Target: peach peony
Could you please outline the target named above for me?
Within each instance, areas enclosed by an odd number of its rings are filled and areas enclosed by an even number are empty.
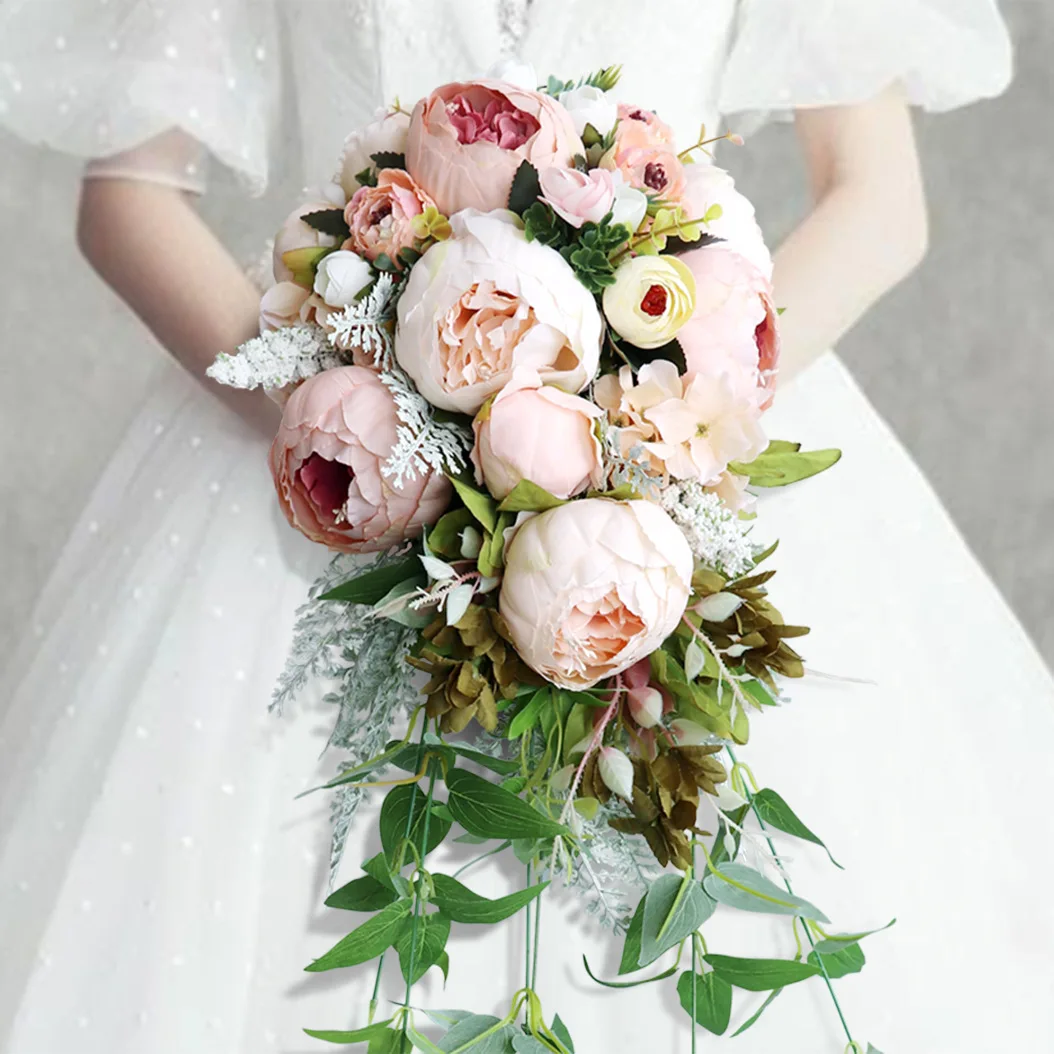
[[[405,248],[413,248],[415,240],[412,222],[413,218],[435,203],[414,181],[407,172],[396,169],[385,169],[379,173],[376,187],[361,187],[346,205],[345,217],[351,233],[344,245],[372,262],[384,252],[399,267],[398,253]]]
[[[281,507],[291,525],[313,540],[345,553],[380,551],[418,534],[443,513],[450,499],[450,485],[444,476],[429,472],[396,488],[382,473],[382,466],[396,443],[397,417],[393,396],[373,371],[353,366],[323,371],[301,384],[285,404],[281,424],[268,456]]]
[[[778,317],[773,301],[771,283],[749,260],[720,244],[685,252],[679,258],[696,278],[696,303],[692,318],[677,332],[689,372],[711,376],[721,373],[739,373],[762,391],[762,410],[770,408],[774,395],[780,352]]]
[[[616,132],[616,137],[621,136],[624,142],[631,140],[637,143],[658,147],[666,147],[673,148],[675,139],[672,129],[666,124],[651,110],[628,103],[619,103],[618,108],[619,123]]]
[[[472,414],[509,381],[516,366],[531,367],[546,382],[573,393],[583,390],[596,373],[600,355],[601,319],[594,299],[559,253],[537,241],[528,242],[512,213],[497,211],[485,215],[468,209],[452,217],[453,237],[432,246],[411,270],[406,289],[399,302],[395,348],[397,360],[429,402],[443,409]]]
[[[580,499],[536,516],[522,524],[507,548],[499,606],[518,654],[539,674],[564,688],[585,689],[630,667],[654,651],[680,623],[690,595],[694,559],[683,534],[664,510],[648,501],[617,502],[604,499]]]
[[[495,398],[482,408],[474,422],[476,441],[471,457],[476,469],[477,482],[484,483],[495,498],[505,498],[521,480],[529,480],[560,498],[569,498],[591,487],[600,487],[604,476],[601,447],[596,434],[596,421],[603,413],[593,403],[552,386],[543,385],[536,372],[521,368]]]
[[[415,106],[411,117],[406,149],[407,170],[434,200],[441,211],[448,215],[469,207],[485,211],[505,207],[515,173],[523,160],[528,160],[540,171],[553,164],[570,168],[574,155],[585,151],[569,114],[554,98],[507,83],[493,80],[480,80],[445,84]]]
[[[686,186],[685,167],[670,147],[651,145],[641,132],[622,136],[617,134],[615,144],[600,160],[600,167],[620,171],[627,183],[647,194],[669,201],[675,202],[681,199]]]

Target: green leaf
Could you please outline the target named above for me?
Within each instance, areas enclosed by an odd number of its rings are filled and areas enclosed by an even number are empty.
[[[824,849],[832,863],[840,869],[844,869],[834,858],[823,841],[804,824],[780,795],[772,789],[764,788],[753,797],[752,802],[760,819],[765,823],[785,833],[820,846]]]
[[[546,511],[568,503],[565,499],[561,499],[529,480],[523,478],[513,489],[499,505],[499,511],[506,512],[537,511]]]
[[[366,1054],[412,1054],[413,1044],[409,1036],[404,1034],[402,1028],[395,1030],[389,1030],[371,1040]]]
[[[428,546],[431,551],[451,560],[461,558],[461,535],[465,528],[475,523],[475,518],[468,508],[458,508],[444,514],[437,522],[428,535]]]
[[[637,971],[641,968],[640,964],[644,913],[647,896],[645,895],[638,904],[627,930],[622,955],[618,972],[620,976]]]
[[[445,1054],[442,1050],[427,1037],[416,1030],[413,1026],[408,1024],[406,1027],[407,1034],[413,1043],[414,1049],[423,1052],[423,1054]]]
[[[566,1026],[558,1014],[554,1017],[551,1029],[561,1043],[566,1047],[570,1054],[575,1054],[575,1049],[572,1039]]]
[[[809,902],[776,885],[759,872],[745,865],[734,863],[725,863],[714,872],[706,874],[703,885],[707,894],[719,903],[744,911],[795,916],[821,922],[828,922],[827,917]]]
[[[456,476],[450,475],[448,477],[461,500],[481,525],[489,532],[493,534],[497,527],[498,521],[497,505],[491,497]]]
[[[305,1033],[313,1038],[336,1044],[348,1044],[368,1042],[389,1031],[390,1019],[357,1030],[345,1031],[303,1029]]]
[[[825,939],[815,944],[815,950],[824,955],[832,954],[852,943],[856,943],[870,936],[886,931],[895,925],[897,921],[895,917],[886,925],[873,930],[847,934],[833,934],[825,935]]]
[[[752,485],[765,488],[785,486],[814,476],[830,468],[841,459],[841,450],[831,449],[807,452],[785,450],[785,443],[774,451],[771,443],[766,451],[750,463],[733,462],[727,467],[735,473],[748,476]]]
[[[716,911],[716,903],[704,892],[700,883],[690,876],[669,874],[660,876],[649,888],[645,900],[639,966],[646,966],[666,951],[678,945],[700,927]]]
[[[470,833],[485,837],[502,839],[543,838],[561,836],[569,833],[567,828],[534,809],[526,802],[474,773],[461,769],[456,769],[447,773],[446,782],[449,792],[447,805],[457,821]]]
[[[360,604],[373,605],[385,597],[394,587],[407,580],[416,577],[420,572],[420,562],[415,554],[371,569],[322,595],[319,599],[341,601]]]
[[[517,1034],[517,1029],[510,1024],[497,1029],[501,1019],[488,1015],[473,1015],[458,1022],[438,1043],[438,1049],[449,1054],[455,1051],[473,1052],[471,1054],[506,1054],[511,1038]]]
[[[405,154],[392,151],[379,151],[370,155],[378,169],[400,169],[405,170],[406,166]]]
[[[397,891],[394,878],[391,874],[386,860],[383,853],[379,853],[370,858],[360,865],[363,871],[381,885],[397,894]]]
[[[876,1048],[873,1045],[869,1044],[867,1048],[867,1054],[881,1054],[881,1052]]]
[[[515,762],[502,758],[489,755],[457,743],[447,743],[443,746],[458,756],[464,758],[500,775],[508,775],[519,771],[519,765]],[[426,736],[424,741],[428,742],[430,737]]]
[[[441,912],[420,914],[416,921],[416,941],[413,940],[414,930],[414,920],[411,916],[404,921],[402,930],[395,943],[403,978],[410,984],[416,984],[432,966],[436,965],[445,948],[450,933],[451,919]],[[417,950],[413,955],[413,977],[409,974],[411,957],[414,944]]]
[[[538,1039],[532,1035],[524,1034],[513,1035],[511,1042],[513,1051],[517,1054],[553,1054],[552,1047],[543,1043]]]
[[[733,861],[738,854],[741,838],[741,827],[751,807],[747,804],[729,813],[729,818],[735,826],[730,829],[721,813],[716,836],[711,853],[711,860],[715,867],[719,867],[724,863]],[[725,845],[726,839],[725,834],[730,832],[734,845],[735,853],[730,856]]]
[[[349,882],[331,894],[324,902],[327,907],[344,910],[359,911],[377,911],[391,903],[397,898],[393,889],[387,887],[370,875],[365,875]]]
[[[689,1016],[693,1017],[693,979],[694,981],[695,1013],[694,1018],[697,1024],[715,1035],[724,1035],[730,1022],[733,992],[731,985],[715,972],[701,974],[684,971],[678,980],[677,989],[681,1006]]]
[[[328,255],[334,251],[336,247],[309,246],[290,250],[282,254],[282,260],[292,273],[292,280],[297,284],[310,290],[313,286],[319,263]]]
[[[362,186],[375,187],[378,182],[376,174],[372,166],[364,169],[355,175],[356,181]]]
[[[830,979],[837,979],[850,974],[859,973],[866,963],[866,958],[859,944],[853,943],[844,946],[835,952],[821,955],[814,950],[809,954],[807,961],[812,964],[818,966],[822,963]]]
[[[343,241],[350,235],[350,229],[344,217],[344,210],[339,208],[332,208],[308,213],[301,216],[302,221],[314,229],[337,238]]]
[[[525,705],[516,715],[510,723],[506,734],[509,739],[517,739],[532,729],[538,722],[542,708],[551,702],[551,693],[549,687],[544,687],[535,692]]]
[[[436,873],[432,878],[434,885],[434,902],[452,921],[469,924],[488,924],[498,922],[510,917],[537,897],[546,889],[549,883],[544,882],[496,899],[488,899],[470,890],[452,877]]]
[[[429,818],[426,806],[427,796],[417,783],[393,787],[385,798],[380,811],[379,822],[381,841],[385,856],[392,870],[398,870],[407,860],[403,847],[408,842],[414,845],[422,859],[444,840],[450,829],[452,823],[433,813]],[[428,841],[424,843],[424,832],[427,817]],[[411,828],[407,836],[408,822]]]
[[[424,1009],[424,1012],[432,1022],[448,1030],[461,1021],[474,1016],[474,1012],[454,1009],[452,1010],[446,1009],[442,1010]]]
[[[541,195],[541,190],[538,170],[529,161],[523,160],[517,170],[510,188],[507,206],[510,211],[522,216],[525,211],[538,200]]]
[[[818,966],[794,960],[742,958],[708,953],[704,958],[722,978],[735,987],[751,991],[767,991],[787,986],[821,974]]]
[[[496,528],[493,532],[485,531],[483,544],[477,562],[480,573],[487,577],[498,577],[504,565],[505,530],[515,522],[515,516],[510,513],[499,513]]]
[[[772,991],[754,1014],[742,1025],[733,1033],[731,1038],[735,1038],[745,1032],[755,1024],[772,1003],[781,993],[784,990],[779,988]]]
[[[403,920],[408,917],[412,909],[412,901],[404,898],[389,905],[362,925],[355,929],[325,954],[305,968],[307,972],[319,972],[361,964],[375,958],[392,945],[401,930]]]
[[[537,241],[549,247],[559,249],[571,243],[573,236],[573,229],[545,202],[537,201],[523,212],[526,241]]]
[[[376,270],[393,274],[398,273],[399,269],[388,253],[381,252],[372,260],[373,266]]]

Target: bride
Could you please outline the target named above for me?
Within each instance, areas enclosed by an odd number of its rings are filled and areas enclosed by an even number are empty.
[[[258,190],[293,165],[292,107],[313,114],[303,135],[303,168],[315,181],[330,176],[332,147],[383,103],[483,69],[502,52],[563,76],[623,61],[622,97],[654,106],[687,137],[704,114],[710,127],[793,111],[817,204],[776,255],[777,302],[786,307],[782,390],[768,421],[771,435],[845,450],[843,465],[789,492],[763,496],[763,522],[782,542],[781,599],[813,631],[808,656],[814,668],[865,682],[815,676],[796,686],[794,704],[755,722],[749,757],[757,774],[787,793],[848,869],[837,873],[816,853],[793,860],[794,881],[850,930],[900,921],[867,944],[868,970],[835,983],[839,1011],[821,986],[793,986],[739,1043],[744,1051],[839,1052],[851,1038],[905,1054],[970,1054],[1049,1048],[1054,1032],[1054,913],[1044,887],[1054,861],[1043,776],[1054,736],[1054,684],[916,468],[833,354],[824,352],[923,255],[927,226],[908,103],[941,110],[1000,92],[1009,74],[1009,44],[992,0],[673,0],[646,7],[635,0],[431,0],[69,0],[38,4],[0,2],[0,119],[21,136],[89,157],[78,232],[85,255],[187,370],[167,375],[115,456],[43,593],[34,623],[45,627],[13,663],[0,740],[0,1043],[9,1054],[213,1054],[321,1049],[299,1030],[363,1025],[373,978],[298,972],[345,931],[322,907],[328,875],[326,804],[294,795],[330,773],[324,706],[276,722],[265,709],[305,587],[327,558],[281,523],[263,458],[275,411],[263,398],[197,385],[208,362],[255,332],[258,293],[194,211],[209,155]],[[592,931],[568,895],[546,910],[540,989],[584,1050],[687,1050],[688,1022],[676,1004],[650,987],[612,994],[587,980],[579,956],[610,969],[610,936]],[[433,979],[429,1004],[492,1012],[515,986],[523,952],[512,926],[473,941],[458,935],[446,991]],[[786,929],[714,918],[715,947],[733,925],[743,954],[786,955]]]

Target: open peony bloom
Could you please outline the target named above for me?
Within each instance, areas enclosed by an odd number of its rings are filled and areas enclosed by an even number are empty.
[[[683,534],[664,510],[648,501],[617,502],[605,499],[582,499],[532,517],[522,524],[508,546],[499,606],[514,645],[527,664],[553,683],[571,689],[587,688],[626,669],[653,652],[681,621],[690,595],[693,557]]]
[[[761,407],[768,410],[774,396],[780,352],[778,317],[773,301],[771,283],[749,260],[721,244],[685,252],[679,258],[695,277],[696,299],[693,315],[678,333],[689,372],[709,376],[725,373],[738,373],[762,392]]]
[[[570,168],[574,155],[584,150],[569,113],[558,102],[544,94],[501,81],[481,80],[447,84],[416,104],[411,117],[406,148],[406,167],[417,183],[434,199],[439,209],[448,215],[469,207],[485,211],[506,207],[514,175],[523,160],[528,160],[540,171],[553,164]]]
[[[644,143],[657,147],[664,146],[673,148],[675,140],[673,130],[652,111],[642,107],[627,103],[619,103],[618,108],[619,123],[616,134],[626,140],[631,139],[638,143]]]
[[[576,394],[592,380],[599,362],[602,322],[594,300],[559,253],[537,242],[528,242],[511,213],[499,211],[487,214],[469,210],[452,217],[453,237],[432,246],[414,266],[399,305],[395,347],[397,359],[424,397],[439,408],[473,414],[509,381],[515,368],[522,366],[535,370],[543,382]]]
[[[383,169],[378,175],[376,187],[361,186],[348,203],[345,210],[345,218],[350,230],[350,236],[344,246],[373,262],[382,253],[386,253],[397,266],[401,266],[397,255],[405,248],[413,248],[415,240],[412,222],[413,218],[435,203],[414,181],[407,172],[397,169]]]
[[[398,420],[393,396],[373,371],[353,366],[323,371],[301,384],[285,404],[281,425],[270,451],[269,462],[283,512],[291,525],[313,540],[345,553],[380,551],[418,534],[442,515],[450,499],[450,484],[444,476],[429,472],[396,488],[380,471],[395,445]]]
[[[316,321],[318,309],[324,306],[319,297],[303,287],[293,282],[278,282],[266,290],[261,299],[259,313],[261,333],[298,324]]]
[[[471,455],[478,482],[485,483],[490,493],[499,500],[508,495],[520,481],[529,480],[560,498],[567,499],[592,487],[601,487],[604,475],[601,447],[596,434],[596,420],[603,412],[588,400],[543,383],[534,371],[522,367],[492,401],[484,405],[474,421],[476,442]]]
[[[348,200],[362,187],[356,177],[362,172],[376,167],[371,155],[384,152],[405,154],[409,120],[409,116],[402,112],[390,112],[385,109],[380,111],[373,122],[361,129],[352,132],[345,141],[336,180],[342,187]]]
[[[604,377],[595,387],[596,402],[608,411],[613,424],[619,427],[621,444],[624,454],[639,444],[650,457],[654,470],[677,479],[694,479],[706,484],[717,484],[731,461],[751,461],[768,446],[759,422],[761,413],[755,392],[735,376],[690,374],[681,377],[675,365],[667,360],[657,360],[640,368],[636,385],[628,366],[616,377]]]
[[[757,221],[753,204],[735,188],[735,182],[730,174],[709,161],[701,159],[684,167],[686,183],[682,203],[688,217],[700,221],[716,205],[721,214],[707,222],[706,229],[708,233],[723,240],[722,248],[729,249],[744,257],[760,271],[767,280],[771,280],[773,269],[772,259]]]
[[[685,166],[678,158],[671,139],[661,139],[646,121],[621,120],[616,130],[614,146],[601,158],[600,167],[620,171],[628,184],[650,195],[669,201],[680,201],[685,189]]]

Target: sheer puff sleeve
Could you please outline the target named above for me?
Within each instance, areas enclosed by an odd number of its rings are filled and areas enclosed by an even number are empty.
[[[901,82],[912,102],[933,111],[943,111],[1003,92],[1012,76],[1012,51],[1009,37],[994,0],[741,0],[736,31],[721,87],[721,111],[726,114],[753,114],[760,118],[798,108],[859,103],[874,97],[895,82]]]
[[[23,139],[93,160],[88,174],[130,176],[201,190],[201,157],[205,148],[259,191],[267,183],[268,145],[278,110],[278,56],[273,0],[0,0],[0,124]]]

